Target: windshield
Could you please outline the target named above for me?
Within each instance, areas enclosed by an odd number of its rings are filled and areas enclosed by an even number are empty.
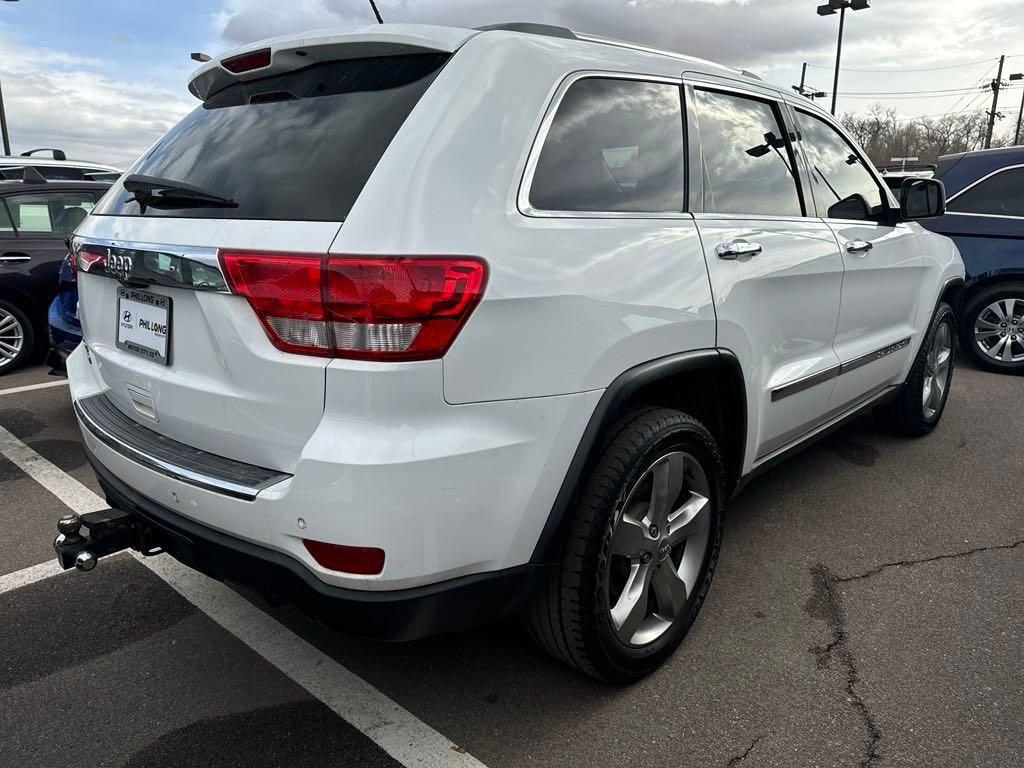
[[[344,220],[380,158],[445,61],[449,54],[417,54],[333,62],[314,65],[302,70],[231,85],[217,93],[173,128],[131,172],[137,175],[159,177],[214,191],[239,203],[235,208],[141,208],[133,195],[117,184],[94,212],[103,215],[327,221]]]

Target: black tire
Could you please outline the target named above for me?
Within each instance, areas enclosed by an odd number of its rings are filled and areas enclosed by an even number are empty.
[[[24,312],[17,306],[9,302],[0,300],[0,319],[6,320],[7,315],[13,319],[20,329],[22,340],[21,350],[10,360],[0,354],[0,376],[5,375],[23,366],[31,357],[35,348],[35,332],[31,322]]]
[[[985,370],[1007,374],[1024,375],[1024,358],[1015,362],[997,360],[981,349],[975,337],[975,328],[980,316],[992,305],[1000,300],[1014,299],[1018,301],[1015,317],[1017,329],[1024,330],[1024,282],[1004,282],[984,289],[969,298],[965,306],[959,328],[959,335],[961,346],[978,366]],[[1024,334],[1017,334],[1020,340],[1012,349],[1016,357],[1024,353]]]
[[[951,306],[941,302],[936,312],[906,381],[894,399],[875,410],[876,421],[887,430],[903,436],[920,437],[931,433],[940,421],[947,403],[955,369],[956,347],[956,316]],[[936,338],[944,330],[948,337],[949,346],[948,371],[944,376],[945,384],[940,400],[931,407],[924,402],[925,390],[932,376],[929,356]]]
[[[527,626],[539,645],[558,658],[589,675],[608,682],[625,683],[635,681],[654,671],[670,656],[690,629],[708,592],[722,543],[724,468],[715,440],[702,423],[679,411],[660,408],[640,411],[619,424],[583,485],[559,566],[555,568],[544,589],[527,612]],[[673,452],[683,452],[700,466],[709,489],[705,551],[693,585],[678,616],[657,639],[644,646],[626,645],[615,635],[605,580],[612,562],[611,535],[625,498],[652,465]],[[655,570],[666,564],[665,559],[658,559]]]

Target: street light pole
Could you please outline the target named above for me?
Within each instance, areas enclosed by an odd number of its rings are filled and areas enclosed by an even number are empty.
[[[377,7],[375,0],[369,0],[370,4],[372,8],[378,23],[382,24],[384,23],[380,13]]]
[[[1014,142],[1015,145],[1019,145],[1021,138],[1022,120],[1024,120],[1024,95],[1023,93],[1016,127]],[[1024,80],[1024,73],[1014,73],[1009,76],[1009,81],[1020,81]]]
[[[11,153],[8,131],[6,117],[3,100],[2,89],[0,87],[0,134],[2,134],[3,151],[5,155],[10,155]]]
[[[992,81],[991,87],[993,91],[993,98],[992,107],[989,116],[989,120],[984,148],[988,150],[991,146],[998,109],[998,102],[999,94],[1002,84],[1002,77],[1006,56],[1002,55],[1000,58],[996,79]]]
[[[838,38],[834,79],[834,85],[832,94],[831,109],[831,115],[836,116],[840,69],[841,64],[842,44],[844,31],[846,6],[844,5],[840,12],[840,18]]]
[[[840,70],[843,38],[845,26],[845,13],[848,8],[854,11],[870,8],[870,0],[829,0],[817,8],[818,15],[823,16],[833,15],[838,11],[840,15],[839,33],[838,37],[831,110],[832,115],[836,115]]]
[[[11,153],[8,131],[3,99],[2,92],[2,88],[0,88],[0,134],[2,134],[3,151],[5,155],[10,155]],[[17,0],[5,0],[8,2],[17,2]]]

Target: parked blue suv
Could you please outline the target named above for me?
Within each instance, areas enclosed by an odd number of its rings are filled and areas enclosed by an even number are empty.
[[[951,237],[959,247],[966,267],[967,277],[965,298],[960,318],[959,333],[962,347],[984,369],[1006,373],[1024,374],[1024,146],[964,153],[940,157],[935,176],[945,184],[947,196],[946,214],[942,217],[923,220],[921,224],[931,230]]]

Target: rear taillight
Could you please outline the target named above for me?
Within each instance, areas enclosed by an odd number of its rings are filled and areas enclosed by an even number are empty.
[[[77,264],[75,259],[72,259],[72,263],[77,265],[77,269],[85,273],[89,273],[93,271],[98,271],[105,265],[107,256],[106,250],[101,248],[89,246],[81,246],[77,252]]]
[[[328,256],[222,251],[220,255],[231,290],[249,300],[274,345],[286,352],[367,360],[420,360],[440,357],[446,352],[482,296],[488,271],[483,260],[465,257],[386,258],[382,257]]]

